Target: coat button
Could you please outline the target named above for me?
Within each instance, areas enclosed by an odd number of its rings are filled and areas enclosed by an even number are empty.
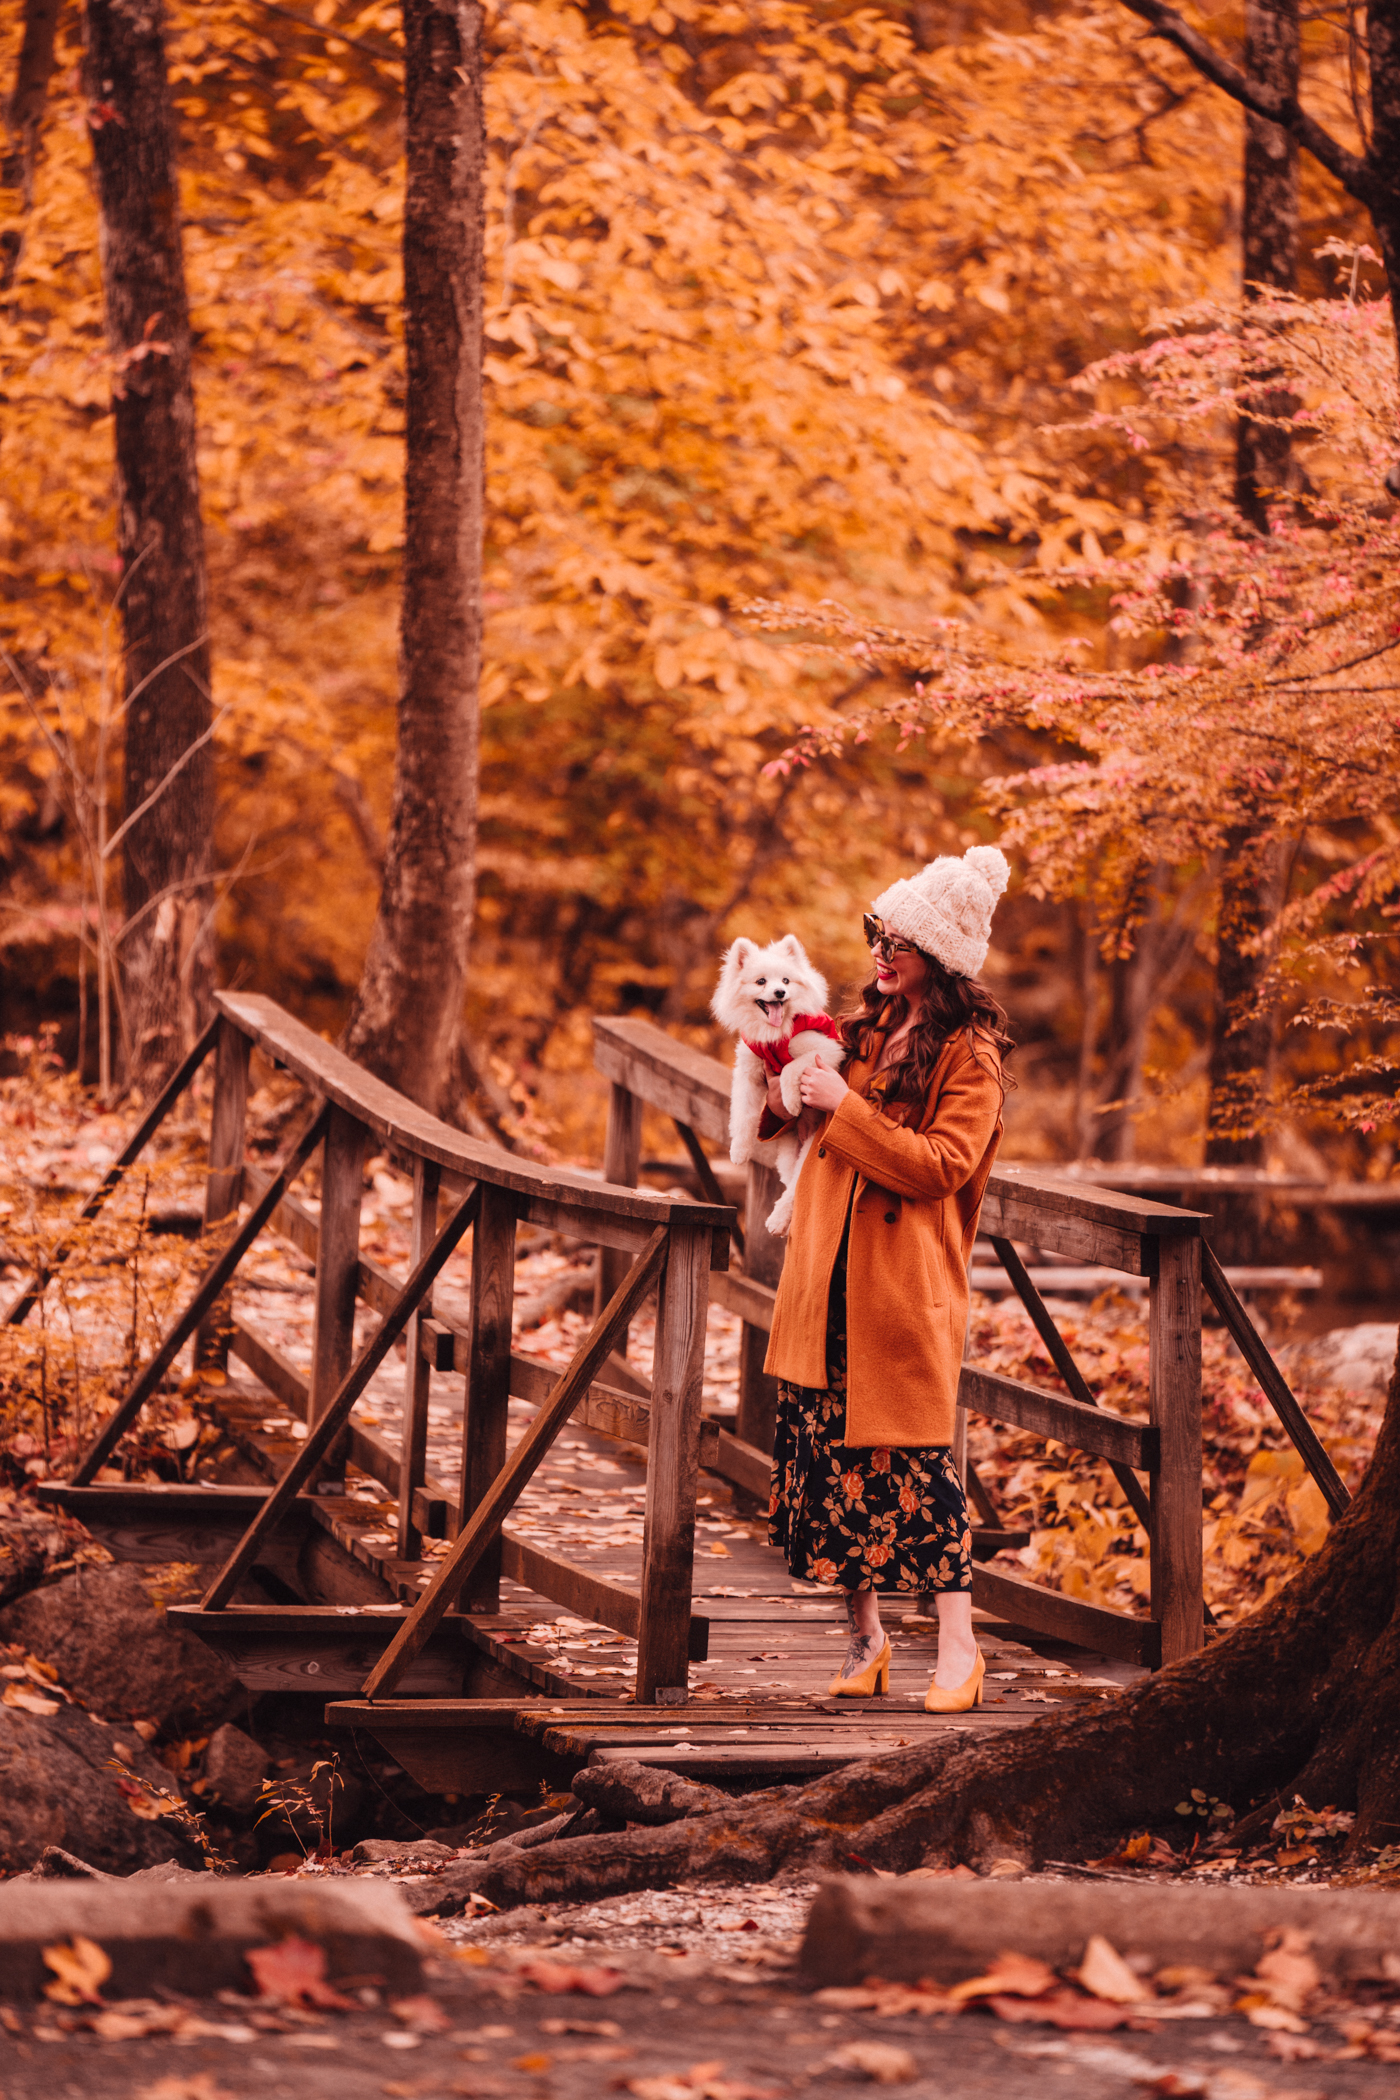
[[[890,1223],[897,1222],[897,1214],[892,1211],[885,1213],[885,1222]]]
[[[818,1155],[819,1158],[826,1158],[826,1148],[819,1148]]]

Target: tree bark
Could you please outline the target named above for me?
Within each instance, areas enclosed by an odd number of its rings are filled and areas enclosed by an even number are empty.
[[[1280,126],[1370,212],[1386,270],[1393,313],[1400,294],[1400,0],[1368,0],[1365,28],[1370,85],[1371,136],[1359,154],[1344,145],[1301,106],[1296,90],[1287,93],[1232,62],[1165,0],[1122,0],[1122,4],[1183,54],[1196,70],[1252,113]],[[1397,350],[1400,354],[1400,327],[1396,328]]]
[[[1259,943],[1271,919],[1272,861],[1248,831],[1240,828],[1226,840],[1219,904],[1215,995],[1208,1077],[1205,1160],[1215,1166],[1257,1166],[1264,1160],[1264,1136],[1252,1124],[1272,1045],[1271,1019],[1254,1011],[1268,956]],[[1244,112],[1242,251],[1243,296],[1247,304],[1264,288],[1294,289],[1298,233],[1298,148],[1290,134],[1251,111]],[[1241,414],[1237,427],[1235,501],[1240,514],[1262,536],[1270,532],[1269,495],[1286,487],[1292,455],[1288,430]],[[1300,61],[1298,0],[1247,0],[1244,69],[1282,95],[1297,100]],[[1289,415],[1297,404],[1284,389],[1265,389],[1258,404],[1268,416]]]
[[[88,0],[85,82],[100,216],[100,250],[107,334],[113,369],[125,718],[122,960],[128,1025],[127,1076],[145,1086],[162,1077],[203,1023],[213,976],[209,884],[213,803],[206,571],[197,468],[189,315],[183,266],[176,163],[160,0]]]
[[[14,86],[6,110],[6,122],[13,143],[0,168],[0,186],[22,189],[24,209],[30,209],[39,129],[54,64],[55,41],[62,0],[25,0],[24,31]],[[0,258],[11,270],[19,252],[16,244],[13,255]]]
[[[688,1878],[758,1880],[795,1869],[895,1870],[1016,1858],[1028,1865],[1101,1854],[1142,1829],[1181,1836],[1174,1804],[1196,1787],[1233,1807],[1240,1836],[1265,1836],[1277,1810],[1298,1794],[1310,1805],[1352,1809],[1356,1819],[1343,1857],[1393,1843],[1400,1824],[1400,1734],[1393,1723],[1400,1699],[1400,1363],[1398,1359],[1375,1453],[1359,1492],[1316,1557],[1264,1607],[1209,1648],[1102,1702],[966,1745],[956,1737],[859,1763],[803,1786],[770,1789],[715,1808],[713,1792],[646,1768],[611,1765],[605,1787],[592,1790],[593,1772],[580,1774],[579,1794],[619,1822],[645,1819],[652,1827],[563,1839],[462,1862],[443,1878],[444,1903],[459,1906],[478,1890],[499,1906],[599,1897]]]
[[[1294,289],[1298,230],[1298,148],[1287,131],[1246,110],[1243,176],[1242,251],[1243,296],[1248,303],[1261,288]],[[1282,94],[1296,99],[1299,82],[1299,35],[1298,0],[1246,0],[1244,69]],[[1263,535],[1270,531],[1266,491],[1284,488],[1291,459],[1288,431],[1243,415],[1237,426],[1236,503],[1242,515]],[[1294,405],[1286,393],[1270,392],[1260,405],[1271,415],[1288,414]]]
[[[394,798],[379,908],[345,1040],[346,1051],[410,1096],[433,1109],[449,1107],[474,908],[484,479],[483,414],[481,393],[484,139],[481,99],[480,10],[471,0],[405,0],[407,187],[404,239],[406,360],[406,520],[401,635],[401,685]]]

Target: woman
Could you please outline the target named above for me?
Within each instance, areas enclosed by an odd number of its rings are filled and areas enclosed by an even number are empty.
[[[967,1271],[980,1205],[1001,1132],[1002,1058],[1011,1046],[1000,1007],[974,978],[986,957],[993,911],[1010,872],[998,849],[978,846],[959,859],[944,856],[883,892],[864,921],[876,975],[839,1029],[851,1056],[842,1073],[815,1064],[802,1078],[803,1119],[813,1114],[818,1136],[801,1173],[765,1367],[780,1383],[769,1533],[795,1577],[844,1589],[850,1641],[831,1693],[863,1697],[888,1688],[891,1646],[879,1619],[881,1593],[934,1591],[939,1619],[938,1663],[924,1703],[929,1711],[953,1713],[980,1704],[984,1663],[972,1634],[970,1536],[965,1494],[950,1452],[968,1311]],[[772,1082],[769,1102],[778,1118],[787,1114]]]

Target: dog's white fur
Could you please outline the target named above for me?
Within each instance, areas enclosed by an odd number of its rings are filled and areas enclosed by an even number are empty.
[[[803,1071],[817,1061],[838,1070],[847,1053],[833,1038],[812,1029],[792,1033],[796,1015],[825,1013],[829,987],[791,933],[765,947],[740,936],[725,953],[711,1009],[716,1019],[738,1037],[732,1082],[730,1116],[731,1160],[739,1164],[754,1158],[777,1167],[784,1189],[766,1222],[769,1232],[785,1237],[791,1222],[796,1184],[811,1139],[800,1146],[793,1130],[761,1143],[756,1135],[767,1100],[767,1073],[761,1060],[747,1047],[747,1041],[787,1044],[791,1058],[779,1077],[783,1106],[795,1117],[801,1110],[800,1080]]]

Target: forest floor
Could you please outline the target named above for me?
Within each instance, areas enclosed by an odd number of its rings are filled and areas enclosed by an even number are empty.
[[[138,2001],[110,2011],[2,2007],[5,2100],[238,2100],[253,2093],[268,2100],[431,2100],[434,2094],[559,2100],[617,2091],[641,2100],[782,2100],[878,2083],[930,2098],[1012,2100],[1046,2078],[1091,2100],[1155,2093],[1224,2100],[1369,2100],[1393,2093],[1400,2052],[1400,1988],[1381,1986],[1342,1998],[1302,1979],[1304,2018],[1271,2005],[1268,1992],[1163,1970],[1157,1986],[1192,2004],[1191,2016],[1152,2016],[1066,1983],[1039,2007],[1033,1996],[971,1997],[954,2017],[917,1986],[811,1990],[794,1966],[809,1890],[699,1887],[553,1910],[548,1933],[517,1939],[518,1913],[508,1934],[458,1929],[453,1949],[429,1961],[426,1992],[386,2006],[369,1986],[342,2012],[224,1992],[217,2001]],[[1005,1956],[985,1983],[1012,1977]]]

